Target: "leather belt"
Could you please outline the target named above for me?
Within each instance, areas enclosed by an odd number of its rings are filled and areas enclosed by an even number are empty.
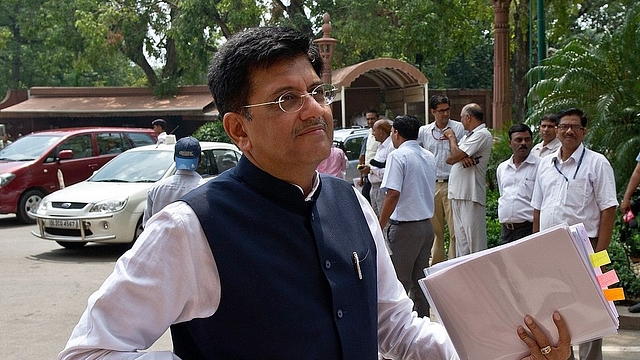
[[[430,219],[415,220],[403,221],[399,221],[390,219],[389,222],[390,225],[399,225],[408,223],[412,223],[426,221]]]
[[[436,182],[441,183],[448,182],[448,178],[446,179],[436,179]]]
[[[532,225],[532,222],[524,222],[520,223],[503,223],[504,226],[509,230],[514,230],[526,227]]]

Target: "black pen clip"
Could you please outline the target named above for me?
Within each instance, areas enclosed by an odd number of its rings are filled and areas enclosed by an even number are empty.
[[[352,257],[352,259],[356,273],[357,276],[359,280],[362,280],[363,278],[358,256],[357,252],[353,252]]]

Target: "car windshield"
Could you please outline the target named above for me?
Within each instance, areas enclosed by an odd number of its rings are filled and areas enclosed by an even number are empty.
[[[58,142],[62,135],[28,135],[18,139],[9,146],[1,150],[0,151],[0,160],[9,161],[29,161],[37,159],[41,156],[53,145]]]
[[[161,179],[170,168],[173,163],[173,151],[165,151],[149,150],[147,151],[131,151],[125,152],[119,155],[96,172],[88,181],[93,182],[155,182]]]

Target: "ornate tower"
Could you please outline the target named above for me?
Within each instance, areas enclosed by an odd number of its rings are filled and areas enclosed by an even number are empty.
[[[318,45],[320,53],[324,63],[322,78],[323,82],[327,84],[332,84],[332,78],[331,70],[333,54],[335,44],[339,41],[330,37],[332,29],[330,22],[330,16],[327,12],[323,16],[324,23],[322,26],[322,30],[323,34],[322,38],[316,39],[313,41]]]

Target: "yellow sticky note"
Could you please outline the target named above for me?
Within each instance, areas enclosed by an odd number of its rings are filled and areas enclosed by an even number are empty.
[[[625,297],[623,289],[624,288],[614,288],[610,289],[604,289],[602,290],[607,301],[625,300]]]
[[[593,267],[595,268],[611,263],[610,259],[606,250],[602,250],[602,251],[590,255],[590,259]]]

